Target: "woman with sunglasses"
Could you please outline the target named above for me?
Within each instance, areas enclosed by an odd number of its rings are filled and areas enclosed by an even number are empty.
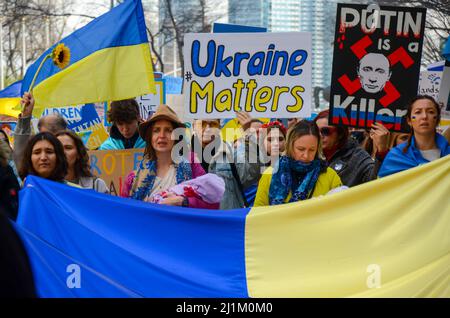
[[[289,130],[287,138],[286,151],[286,155],[281,156],[274,168],[270,167],[263,173],[259,183],[254,206],[276,205],[285,203],[302,201],[314,197],[327,194],[331,190],[342,186],[341,180],[337,174],[333,169],[327,167],[326,163],[321,157],[321,143],[319,130],[316,124],[313,122],[302,120]]]
[[[435,131],[440,121],[440,108],[437,102],[431,97],[426,95],[415,97],[408,106],[406,115],[407,123],[411,126],[412,133],[407,142],[401,144],[391,150],[386,157],[378,175],[382,177],[406,170],[438,159],[450,154],[450,147],[447,141],[443,136]]]
[[[388,145],[389,133],[381,124],[375,123],[370,133],[370,138],[372,138],[377,151],[375,160],[351,138],[349,138],[349,132],[347,127],[339,126],[330,126],[328,122],[329,110],[326,110],[319,113],[314,120],[318,125],[322,139],[323,152],[330,167],[336,171],[345,186],[352,187],[375,179],[379,168],[388,151]]]

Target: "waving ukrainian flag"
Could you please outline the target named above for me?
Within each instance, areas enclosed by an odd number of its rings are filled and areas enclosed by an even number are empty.
[[[98,17],[82,28],[76,31],[50,48],[33,64],[29,67],[22,84],[22,94],[30,90],[30,86],[34,79],[33,93],[36,103],[36,116],[45,108],[125,99],[155,92],[153,73],[150,50],[148,42],[141,0],[127,0],[102,16]]]

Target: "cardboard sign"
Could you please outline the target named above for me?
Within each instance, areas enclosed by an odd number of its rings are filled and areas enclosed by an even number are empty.
[[[334,48],[329,120],[331,124],[363,128],[370,128],[374,122],[382,122],[390,131],[407,131],[407,126],[405,118],[407,104],[417,93],[424,30],[425,26],[426,9],[405,7],[379,7],[375,5],[338,4]]]
[[[139,106],[139,110],[141,118],[145,121],[154,113],[157,107],[161,104],[165,104],[166,100],[165,79],[155,79],[156,94],[149,94],[141,96],[135,98]],[[112,126],[107,120],[107,112],[110,108],[110,102],[105,102],[104,106],[105,108],[105,121],[104,119],[105,126]]]
[[[143,157],[144,149],[128,149],[126,150],[101,150],[89,151],[91,172],[98,177],[104,180],[109,188],[111,194],[117,196],[121,193],[124,180],[130,172],[137,169]]]
[[[289,33],[244,33],[186,34],[184,40],[184,51],[185,69],[184,80],[185,112],[187,117],[196,119],[219,118],[234,118],[237,111],[246,111],[256,118],[277,118],[310,117],[311,93],[311,33],[291,32]]]
[[[72,130],[81,136],[88,149],[96,149],[108,138],[108,134],[95,108],[95,104],[86,104],[82,105],[52,108],[46,108],[42,114],[42,116],[57,113],[66,119],[68,123],[68,129]]]

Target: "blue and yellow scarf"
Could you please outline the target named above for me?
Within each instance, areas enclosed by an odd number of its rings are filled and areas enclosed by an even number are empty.
[[[314,188],[324,164],[320,159],[316,159],[309,163],[302,163],[304,162],[294,160],[287,156],[281,156],[278,165],[278,170],[272,177],[269,192],[269,199],[270,205],[274,205],[283,204],[285,200],[288,196],[290,191],[292,191],[292,197],[289,202],[295,202],[307,199],[309,194]]]
[[[130,197],[134,199],[140,200],[144,200],[149,194],[153,188],[154,183],[156,178],[156,166],[157,168],[156,160],[143,159],[139,165],[135,178],[134,178],[132,187],[130,191]],[[178,184],[192,179],[192,173],[191,164],[185,159],[183,157],[181,163],[175,164],[177,185]]]

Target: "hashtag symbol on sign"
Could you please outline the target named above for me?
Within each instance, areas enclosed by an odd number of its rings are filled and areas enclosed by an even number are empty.
[[[188,71],[188,72],[185,73],[185,78],[188,82],[189,81],[192,79],[192,73]]]

